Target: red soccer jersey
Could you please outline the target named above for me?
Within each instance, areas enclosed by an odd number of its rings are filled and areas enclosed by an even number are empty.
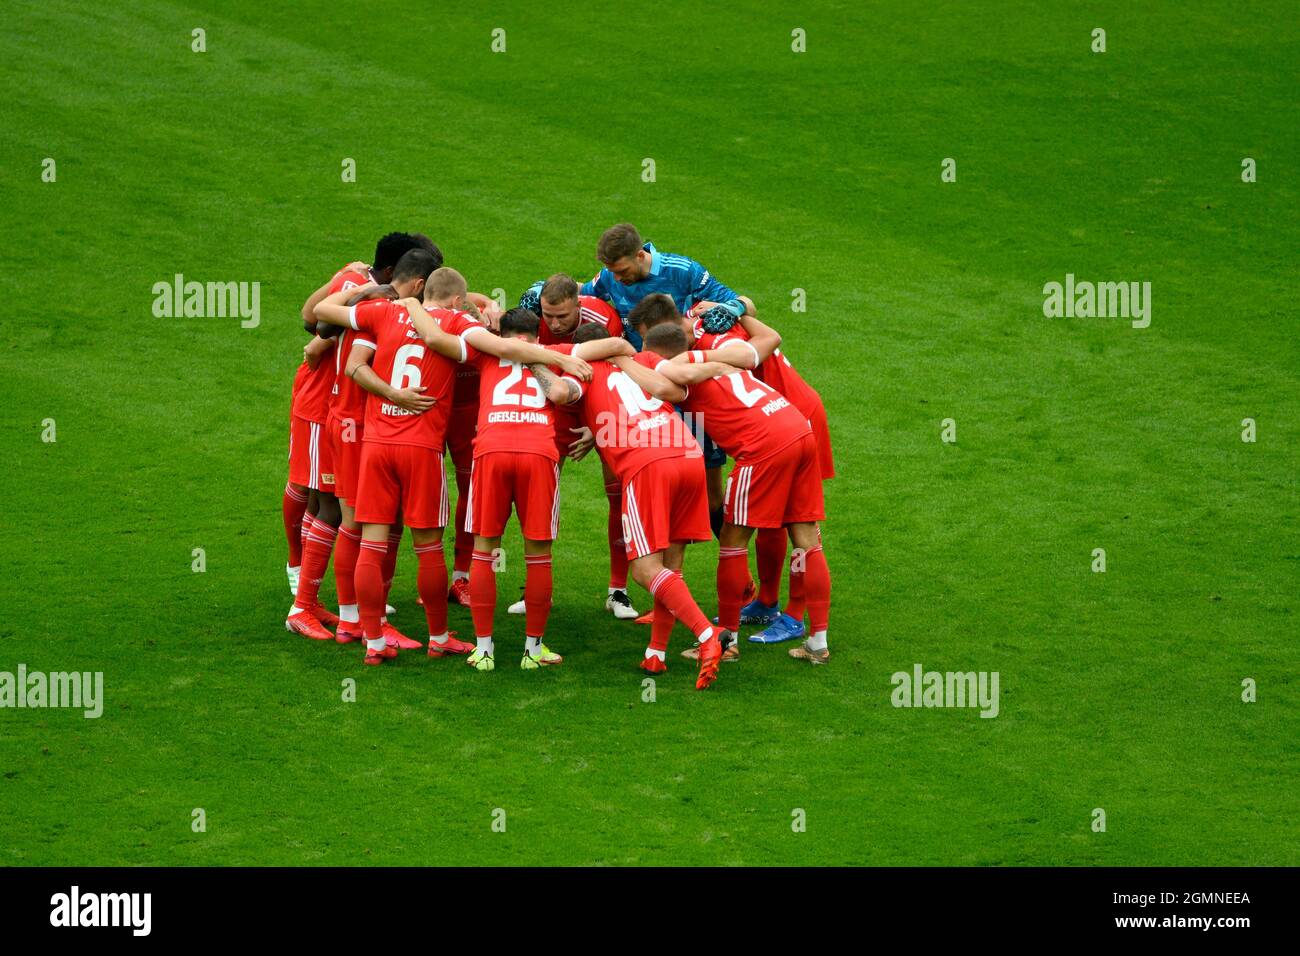
[[[738,462],[755,463],[777,452],[812,431],[808,418],[785,397],[748,370],[738,370],[691,386],[685,399],[677,404],[684,410],[697,415],[704,430]],[[637,353],[636,361],[653,369],[667,360],[653,352]]]
[[[823,405],[819,393],[806,383],[779,348],[753,372],[757,377],[787,398],[807,417],[811,418]],[[703,331],[701,319],[695,322],[696,348],[706,350],[720,349],[732,341],[748,341],[749,335],[739,323],[726,333],[707,333]]]
[[[580,402],[585,424],[592,429],[600,455],[625,486],[646,465],[665,458],[697,458],[702,456],[702,451],[682,419],[670,404],[650,396],[628,376],[607,361],[591,362],[594,377],[586,384],[570,376],[563,377],[577,384],[581,392]],[[559,345],[555,349],[571,352],[572,346]]]
[[[340,349],[336,343],[334,354],[325,356],[313,371],[305,363],[300,367],[292,410],[293,415],[314,422],[323,424],[327,419],[336,380],[336,366]],[[370,278],[350,270],[341,270],[334,275],[329,286],[329,294],[366,284]],[[341,361],[346,364],[346,354]]]
[[[374,349],[375,344],[372,338],[365,334],[350,329],[346,329],[340,334],[333,358],[335,367],[335,382],[329,409],[336,419],[361,424],[364,417],[368,393],[351,378],[346,375],[347,364],[354,345],[361,345]]]
[[[453,407],[459,412],[465,409],[477,409],[479,404],[480,375],[476,363],[466,362],[459,365],[457,369],[453,391]]]
[[[479,403],[479,391],[480,387],[479,370],[477,362],[467,361],[457,366],[452,405],[458,411],[469,408],[477,408]]]
[[[425,395],[435,400],[435,404],[424,413],[409,412],[372,394],[367,395],[364,440],[378,443],[419,445],[442,452],[450,412],[453,386],[457,363],[426,347],[415,329],[405,308],[390,300],[378,299],[359,303],[350,310],[350,321],[354,329],[367,335],[375,342],[376,353],[372,362],[373,372],[396,388],[425,386]],[[481,327],[467,313],[445,309],[431,309],[428,313],[445,333],[461,336],[470,329]],[[462,339],[462,362],[477,355]]]
[[[623,337],[623,326],[621,318],[611,305],[600,298],[585,295],[579,296],[580,310],[579,323],[568,336],[557,337],[542,318],[539,325],[538,343],[543,346],[571,343],[577,331],[583,324],[594,323],[607,329],[612,337]]]
[[[556,408],[546,398],[539,383],[529,368],[512,361],[483,353],[476,353],[473,363],[479,371],[480,389],[479,412],[474,449],[475,459],[488,452],[506,451],[541,455],[556,463],[559,457],[555,439]]]

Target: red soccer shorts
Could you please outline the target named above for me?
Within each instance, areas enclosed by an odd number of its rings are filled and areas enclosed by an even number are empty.
[[[330,493],[334,492],[335,475],[330,445],[325,436],[325,426],[294,415],[291,424],[289,451],[289,483]]]
[[[511,513],[512,503],[517,512],[523,537],[535,541],[554,540],[558,534],[559,512],[559,465],[539,453],[486,452],[474,459],[466,517],[466,531],[488,538],[501,537]]]
[[[704,541],[712,538],[707,499],[707,488],[703,458],[681,458],[658,459],[640,469],[622,489],[622,518],[627,556],[630,561],[666,549],[670,543],[680,541]]]
[[[331,411],[326,424],[326,429],[334,471],[334,484],[336,496],[355,508],[358,490],[363,431],[363,420],[344,421],[337,418]]]
[[[405,526],[418,529],[444,528],[448,520],[447,486],[441,452],[424,446],[363,441],[354,520],[360,524],[393,524],[400,510]]]
[[[754,528],[779,528],[791,523],[821,521],[825,518],[821,463],[818,443],[814,434],[807,434],[780,451],[752,464],[737,460],[726,486],[724,512],[726,521],[735,525]]]

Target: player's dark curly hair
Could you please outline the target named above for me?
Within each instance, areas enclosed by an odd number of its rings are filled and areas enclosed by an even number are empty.
[[[414,235],[404,232],[392,232],[385,235],[377,242],[372,266],[377,273],[395,266],[404,254],[412,249],[421,248],[423,244]],[[434,244],[423,236],[430,247]],[[438,253],[439,265],[441,261],[441,253]]]

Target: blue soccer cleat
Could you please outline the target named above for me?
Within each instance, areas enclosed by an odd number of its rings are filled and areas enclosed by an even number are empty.
[[[740,612],[740,620],[742,624],[759,625],[765,625],[770,624],[777,620],[781,615],[779,603],[769,606],[764,604],[756,598],[743,607]]]
[[[740,612],[740,623],[745,624],[769,624],[776,620],[780,614],[779,603],[769,606],[762,604],[759,600],[755,599],[743,606]],[[719,616],[713,616],[710,621],[715,625],[719,624]]]
[[[765,629],[749,636],[748,641],[754,643],[771,644],[784,642],[804,637],[805,632],[803,622],[781,612],[778,617]]]

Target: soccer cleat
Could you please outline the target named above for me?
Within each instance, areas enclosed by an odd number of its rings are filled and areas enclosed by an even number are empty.
[[[639,666],[644,672],[655,675],[667,672],[667,666],[665,661],[656,655],[643,658]]]
[[[300,575],[300,567],[293,567],[286,564],[286,572],[291,593],[296,599]]]
[[[494,662],[493,655],[481,651],[476,649],[466,659],[466,664],[481,672],[488,672],[494,670]]]
[[[804,626],[802,621],[796,619],[782,612],[766,629],[750,635],[747,639],[752,643],[771,644],[797,639],[804,636]]]
[[[521,663],[521,670],[533,670],[545,666],[560,665],[563,661],[563,657],[552,651],[543,643],[540,647],[540,652],[535,656],[525,651]]]
[[[340,618],[318,603],[312,610],[312,612],[322,624],[328,627],[336,627],[340,622]]]
[[[448,656],[468,655],[475,650],[475,644],[459,640],[456,636],[456,632],[451,631],[447,641],[441,645],[430,639],[428,646],[428,657],[437,658]]]
[[[722,656],[719,638],[716,637],[702,643],[698,653],[699,665],[699,670],[695,686],[697,690],[707,689],[717,679],[719,663]]]
[[[813,664],[824,664],[828,662],[830,656],[828,647],[817,652],[808,647],[807,640],[798,646],[789,650],[789,653],[792,658],[799,660],[806,660]]]
[[[419,649],[424,647],[423,643],[408,637],[400,632],[390,623],[386,621],[382,623],[382,634],[388,646],[403,649]]]
[[[385,604],[385,608],[384,612],[385,616],[389,616],[394,615],[396,611],[395,607],[389,604]]]
[[[510,605],[507,610],[509,614],[516,615],[524,615],[526,612],[526,603],[522,598],[520,600]]]
[[[606,610],[610,611],[616,619],[625,620],[638,618],[638,613],[633,607],[625,589],[617,589],[608,595],[605,605]]]
[[[640,625],[649,625],[653,623],[654,612],[652,608],[637,618],[634,623]]]
[[[739,660],[740,655],[738,643],[734,634],[726,631],[720,631],[718,639],[722,648],[720,660],[728,662]],[[691,660],[699,660],[700,643],[698,641],[682,652],[682,657]]]
[[[368,665],[380,665],[386,660],[395,659],[398,655],[398,648],[386,645],[382,648],[377,650],[372,649],[367,646],[365,655],[363,659],[363,664]]]
[[[364,639],[363,631],[360,622],[350,622],[340,621],[336,629],[335,638],[336,642],[342,644],[354,643]]]
[[[449,588],[448,595],[448,601],[466,607],[470,606],[469,584],[468,579],[461,579],[453,580]]]
[[[313,640],[329,640],[334,637],[322,624],[311,611],[304,610],[289,616],[285,622],[286,629],[293,633],[296,633]]]
[[[760,625],[767,625],[777,619],[781,613],[779,604],[767,605],[756,599],[744,605],[740,612],[740,620],[741,624]]]

